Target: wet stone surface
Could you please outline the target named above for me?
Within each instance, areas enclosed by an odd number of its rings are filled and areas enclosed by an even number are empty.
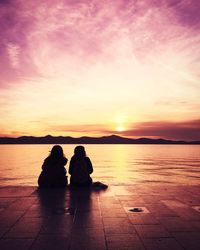
[[[100,250],[153,249],[164,249],[177,250],[181,249],[196,250],[200,249],[200,202],[199,198],[200,186],[173,186],[149,185],[115,186],[111,186],[105,190],[90,190],[86,188],[71,190],[67,189],[39,190],[35,187],[0,187],[0,249],[5,250],[15,249],[18,250],[32,249],[65,250],[85,249]]]

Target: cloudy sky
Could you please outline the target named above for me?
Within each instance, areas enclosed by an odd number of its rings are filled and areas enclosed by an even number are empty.
[[[42,136],[47,134],[58,135],[82,136],[86,135],[95,136],[114,134],[132,137],[143,137],[192,140],[200,140],[200,15],[200,0],[194,0],[64,0],[0,0],[0,118],[0,136],[14,136],[29,135]]]

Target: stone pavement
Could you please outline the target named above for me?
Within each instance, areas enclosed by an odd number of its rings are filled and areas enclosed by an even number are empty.
[[[175,186],[153,185],[148,184],[146,185],[120,186],[111,186],[107,190],[103,191],[83,189],[65,190],[60,189],[54,190],[38,190],[37,187],[0,187],[0,250],[28,249],[35,250],[45,249],[52,250],[124,250],[139,249],[154,250],[158,249],[173,250],[185,249],[192,250],[200,250],[200,186]],[[129,211],[133,208],[133,212]]]

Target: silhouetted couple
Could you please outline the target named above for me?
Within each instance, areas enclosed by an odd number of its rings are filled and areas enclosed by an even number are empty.
[[[68,161],[64,154],[61,146],[55,145],[50,152],[50,154],[44,161],[42,167],[42,171],[38,179],[38,183],[39,187],[54,188],[61,187],[65,187],[68,185],[67,176],[66,177],[67,172],[65,166]],[[81,187],[86,187],[93,186],[98,187],[103,189],[108,187],[105,184],[98,182],[93,183],[92,179],[90,175],[93,171],[93,167],[89,157],[86,156],[85,148],[82,146],[77,146],[74,150],[74,154],[70,160],[69,171],[70,176],[71,174],[70,181],[70,186]]]

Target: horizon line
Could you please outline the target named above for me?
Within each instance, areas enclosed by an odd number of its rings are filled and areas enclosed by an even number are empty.
[[[23,137],[43,138],[50,137],[55,138],[55,139],[59,137],[67,138],[78,139],[84,138],[93,139],[100,139],[104,137],[116,137],[129,140],[138,140],[145,139],[155,141],[161,140],[165,141],[189,143],[194,142],[200,142],[200,140],[184,140],[182,139],[178,140],[170,139],[166,139],[162,137],[157,138],[145,137],[138,137],[136,138],[123,136],[115,134],[106,135],[98,136],[88,136],[84,135],[79,137],[74,137],[69,135],[65,136],[62,135],[54,136],[50,134],[46,134],[48,135],[37,136],[31,135],[23,135],[16,137],[7,136],[2,135],[1,134],[0,139],[19,139]]]

